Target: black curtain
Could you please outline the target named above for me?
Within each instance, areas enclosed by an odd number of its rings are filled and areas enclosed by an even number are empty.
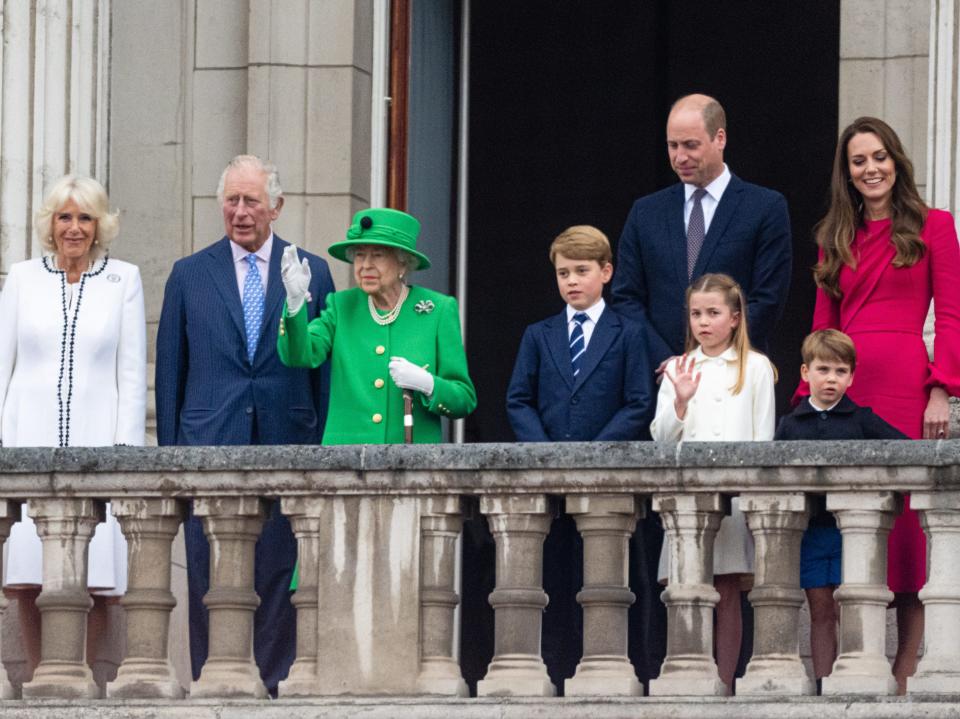
[[[781,191],[789,202],[794,238],[794,271],[789,300],[770,350],[779,371],[778,411],[784,414],[799,376],[799,347],[812,319],[814,289],[809,270],[816,258],[811,229],[826,209],[830,165],[837,135],[839,0],[803,4],[786,0],[729,0],[719,3],[672,0],[526,0],[520,3],[471,3],[469,223],[467,351],[480,405],[467,422],[467,441],[513,441],[503,402],[521,332],[529,324],[561,311],[562,305],[547,254],[551,240],[572,224],[595,224],[616,243],[633,200],[677,181],[666,158],[665,124],[671,102],[686,93],[703,92],[717,97],[728,112],[728,141],[725,158],[732,171],[743,179]],[[545,616],[544,650],[553,681],[571,676],[580,656],[575,565],[580,546],[571,519],[561,516],[546,543],[545,577],[555,584]],[[485,599],[493,587],[493,548],[483,518],[467,522],[464,546],[462,669],[472,689],[485,672],[493,651],[492,612]],[[631,587],[638,597],[630,618],[630,655],[641,681],[657,674],[662,657],[664,621],[655,574],[661,534],[655,516],[640,524],[631,547]]]

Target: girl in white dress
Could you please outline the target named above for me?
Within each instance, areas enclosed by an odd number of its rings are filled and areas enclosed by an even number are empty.
[[[0,445],[8,447],[45,447],[143,445],[146,398],[145,320],[141,279],[137,266],[108,257],[106,248],[118,232],[118,217],[109,212],[108,197],[98,181],[69,175],[55,182],[34,219],[34,232],[47,255],[11,265],[0,299]],[[42,546],[31,517],[24,511],[22,521],[14,525],[4,548],[4,592],[17,601],[24,649],[32,668],[39,660],[40,616],[35,603],[41,584]],[[107,522],[98,525],[88,551],[88,584],[95,597],[89,620],[88,661],[96,659],[93,651],[105,629],[107,596],[122,595],[126,588],[126,544],[118,524],[107,509]]]
[[[772,440],[775,428],[774,368],[766,356],[751,349],[748,335],[745,298],[739,285],[726,274],[707,274],[698,279],[687,291],[688,324],[685,356],[674,359],[667,367],[659,391],[655,418],[651,426],[652,438],[658,441],[747,441]],[[723,519],[714,544],[714,585],[721,596],[716,611],[716,655],[720,678],[731,688],[740,651],[742,628],[740,605],[741,586],[751,582],[753,571],[753,540],[734,498],[731,515]],[[659,575],[663,581],[668,575],[669,555],[666,542],[661,554]]]

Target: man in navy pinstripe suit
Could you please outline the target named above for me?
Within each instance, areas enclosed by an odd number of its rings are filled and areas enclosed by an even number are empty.
[[[159,445],[319,444],[322,435],[329,391],[327,367],[314,370],[287,368],[278,359],[275,340],[285,292],[279,270],[281,254],[288,244],[272,233],[271,224],[279,215],[284,202],[275,168],[254,156],[242,155],[233,158],[221,177],[217,195],[222,207],[226,236],[210,246],[176,262],[166,284],[157,340],[156,365],[156,405]],[[295,657],[295,612],[290,602],[288,588],[296,558],[296,543],[288,522],[275,502],[256,547],[255,588],[262,601],[255,615],[254,652],[265,686],[273,693]],[[207,657],[207,612],[201,601],[209,586],[209,548],[199,520],[191,516],[185,524],[190,608],[190,644],[193,675],[196,680]],[[300,250],[311,266],[309,318],[321,312],[326,295],[335,289],[325,260]]]

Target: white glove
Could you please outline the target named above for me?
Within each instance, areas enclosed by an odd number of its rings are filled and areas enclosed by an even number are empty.
[[[389,360],[389,371],[392,379],[399,388],[420,391],[427,397],[431,397],[434,387],[434,377],[426,370],[414,364],[402,357],[394,357]]]
[[[287,308],[288,316],[293,316],[299,311],[305,301],[311,301],[310,294],[308,290],[311,278],[311,273],[307,259],[303,257],[302,264],[299,260],[296,245],[290,244],[283,251],[280,264],[282,280],[287,294]]]

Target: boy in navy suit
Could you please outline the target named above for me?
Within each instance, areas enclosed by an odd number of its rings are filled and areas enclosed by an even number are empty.
[[[507,394],[507,414],[517,440],[524,442],[646,439],[654,405],[652,378],[643,326],[619,315],[605,305],[601,292],[613,275],[612,256],[608,238],[596,228],[586,225],[569,227],[552,242],[548,256],[555,268],[559,291],[567,306],[560,314],[528,326],[523,336]]]
[[[592,226],[573,226],[561,233],[551,244],[549,255],[566,308],[559,314],[529,326],[523,336],[507,396],[507,415],[518,441],[530,442],[649,439],[648,429],[654,406],[652,379],[644,327],[619,315],[605,305],[601,292],[613,275],[612,254],[607,236]],[[575,595],[582,587],[582,544],[574,522],[569,515],[559,515],[544,543],[544,588],[550,598],[543,619],[542,648],[544,661],[555,685],[573,674],[582,655],[582,619]]]
[[[847,439],[909,439],[903,433],[891,426],[867,407],[860,407],[844,395],[853,381],[856,364],[856,353],[853,341],[845,334],[833,328],[810,333],[803,342],[801,376],[810,385],[810,396],[799,403],[792,413],[782,418],[774,438],[780,440]],[[821,496],[819,506],[815,505],[801,544],[801,585],[806,592],[811,618],[811,650],[815,677],[819,688],[821,678],[830,674],[837,652],[836,625],[840,614],[832,594],[841,581],[841,558],[842,540],[833,515],[827,512]]]

